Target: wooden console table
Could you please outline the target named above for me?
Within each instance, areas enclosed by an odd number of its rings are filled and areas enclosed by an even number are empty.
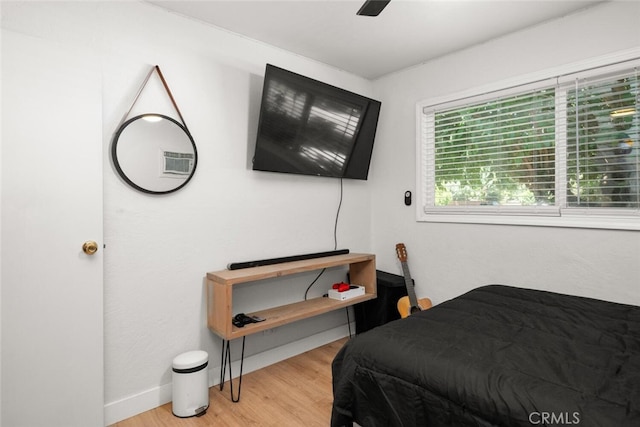
[[[220,388],[222,389],[226,366],[230,359],[229,341],[236,338],[243,338],[240,378],[240,385],[242,376],[242,364],[244,356],[244,338],[248,335],[280,326],[373,299],[377,297],[375,255],[354,253],[317,258],[235,270],[224,270],[207,273],[207,323],[210,330],[220,336],[223,340]],[[343,301],[334,300],[327,297],[319,297],[274,307],[247,314],[266,318],[263,322],[248,324],[241,328],[233,325],[233,289],[234,285],[317,270],[348,265],[350,283],[365,286],[365,294]],[[239,400],[240,388],[237,399],[233,397],[233,387],[230,393],[234,402]],[[229,366],[231,388],[231,369]]]

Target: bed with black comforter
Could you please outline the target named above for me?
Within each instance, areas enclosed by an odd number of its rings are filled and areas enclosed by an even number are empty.
[[[348,341],[336,356],[332,365],[334,398],[331,424],[335,427],[357,423],[363,426],[536,426],[569,425],[613,427],[640,427],[640,307],[548,292],[497,285],[481,287],[432,308],[370,330]]]

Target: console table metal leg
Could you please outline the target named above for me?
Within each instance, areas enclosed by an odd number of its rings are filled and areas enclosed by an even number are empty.
[[[229,372],[230,394],[232,402],[237,403],[240,399],[241,387],[242,383],[243,367],[244,360],[245,342],[246,337],[242,337],[242,347],[240,363],[240,372],[238,380],[238,389],[237,396],[234,396],[233,387],[233,379],[231,365],[231,358],[230,341],[222,339],[221,364],[221,370],[219,387],[222,392],[224,386],[224,379],[227,367],[228,364]]]
[[[224,387],[224,379],[226,372],[226,364],[227,360],[225,357],[225,347],[227,343],[226,339],[222,339],[221,361],[221,365],[219,383],[219,387],[220,391],[222,391]]]

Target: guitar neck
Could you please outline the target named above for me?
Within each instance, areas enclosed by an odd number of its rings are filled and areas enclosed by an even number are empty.
[[[417,307],[418,303],[409,269],[407,262],[401,262],[405,283],[405,284],[411,307]]]

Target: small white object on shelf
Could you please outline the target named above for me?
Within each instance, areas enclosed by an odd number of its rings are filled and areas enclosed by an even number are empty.
[[[342,292],[340,292],[336,289],[330,289],[328,292],[328,296],[329,298],[342,301],[359,296],[365,295],[365,287],[358,285],[350,285],[350,289]]]

